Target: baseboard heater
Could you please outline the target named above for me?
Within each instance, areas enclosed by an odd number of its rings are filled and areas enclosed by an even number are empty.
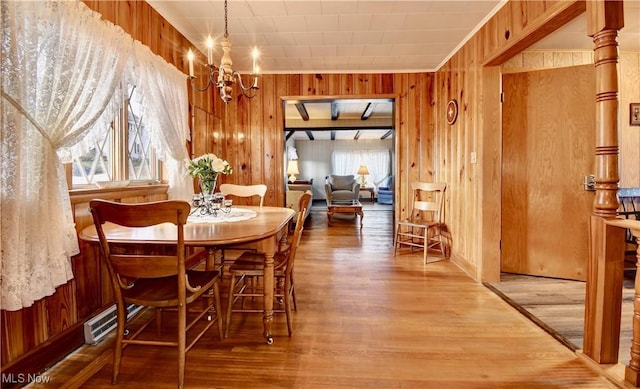
[[[117,325],[117,314],[116,305],[114,304],[90,319],[84,324],[84,332],[85,344],[95,344],[97,343],[111,332]],[[132,304],[127,305],[127,319],[131,318],[143,309],[144,307]]]

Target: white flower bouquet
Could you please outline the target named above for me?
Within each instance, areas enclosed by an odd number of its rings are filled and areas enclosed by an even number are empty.
[[[212,180],[217,178],[218,174],[232,174],[232,168],[228,162],[216,156],[215,154],[209,153],[200,156],[187,162],[187,170],[192,177],[197,177],[203,180]]]

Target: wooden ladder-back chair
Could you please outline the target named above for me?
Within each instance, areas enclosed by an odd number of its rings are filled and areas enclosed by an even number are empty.
[[[172,346],[177,348],[178,366],[178,387],[183,388],[186,353],[217,320],[219,337],[223,339],[219,289],[220,275],[219,271],[198,271],[188,269],[187,263],[194,265],[192,258],[186,258],[184,239],[184,226],[190,211],[190,205],[183,201],[165,201],[137,204],[124,204],[100,200],[92,200],[89,205],[99,239],[102,253],[113,285],[117,306],[117,331],[114,354],[112,384],[117,383],[122,357],[123,348],[129,344],[157,346]],[[110,223],[130,228],[142,228],[164,223],[172,223],[176,229],[176,243],[165,249],[169,254],[152,255],[140,253],[140,247],[115,245],[109,238],[109,230],[105,223]],[[125,332],[128,325],[126,313],[128,304],[157,308],[154,314],[135,331],[125,337]],[[160,335],[161,314],[164,309],[177,311],[177,338],[165,339]],[[152,320],[155,315],[158,326],[158,337],[150,340],[136,339]],[[199,331],[187,342],[187,333],[202,318],[206,324],[197,327]],[[197,300],[202,300],[204,304],[191,304]]]
[[[256,195],[259,199],[259,206],[262,207],[263,205],[265,195],[268,188],[265,184],[243,185],[225,183],[220,185],[220,192],[224,195],[225,199],[230,198],[234,201],[234,205],[239,205],[237,200],[242,199],[248,199],[252,200]],[[238,246],[228,247],[220,251],[219,263],[222,267],[224,273],[226,278],[226,270],[233,261],[226,258],[225,251],[232,250],[240,250],[242,251],[247,250],[254,251],[250,245],[248,246],[240,245]]]
[[[443,211],[445,191],[447,187],[447,183],[436,183],[414,182],[411,185],[413,196],[412,210],[408,219],[399,221],[396,226],[396,230],[394,242],[394,255],[396,255],[400,246],[405,245],[414,248],[423,248],[424,263],[427,263],[428,249],[438,248],[445,259],[447,255],[447,251],[442,233],[444,222]]]
[[[247,185],[239,185],[233,184],[225,183],[220,185],[220,190],[225,197],[230,196],[237,198],[250,198],[255,196],[259,196],[259,206],[262,208],[267,189],[267,186],[263,184]]]
[[[618,210],[618,215],[627,219],[640,220],[640,188],[619,188],[617,195],[620,206]],[[637,260],[636,256],[637,248],[637,243],[634,236],[628,228],[625,233],[625,268],[631,269],[635,269]]]
[[[297,310],[295,295],[293,272],[295,255],[303,233],[306,210],[310,205],[312,195],[310,191],[306,191],[299,200],[299,210],[293,235],[274,257],[274,273],[276,290],[274,294],[275,298],[284,303],[284,310],[286,317],[288,335],[292,336],[292,323],[291,310]],[[245,252],[228,268],[231,276],[229,290],[225,332],[227,338],[232,315],[232,312],[264,312],[257,307],[245,308],[245,298],[263,297],[262,287],[257,284],[257,279],[264,277],[264,255],[254,252]],[[234,305],[240,299],[242,306],[234,310]]]

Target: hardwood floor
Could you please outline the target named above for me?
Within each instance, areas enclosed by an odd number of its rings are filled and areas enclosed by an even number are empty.
[[[547,331],[572,350],[579,350],[583,348],[585,297],[585,282],[577,281],[503,273],[500,282],[487,285],[520,311]],[[632,334],[632,323],[635,273],[626,271],[623,292],[621,323],[621,329],[619,347],[619,362],[626,365],[629,363]]]
[[[533,388],[604,388],[621,387],[600,371],[553,338],[480,283],[474,281],[450,261],[440,261],[423,265],[421,252],[392,256],[392,212],[364,207],[364,227],[360,229],[358,220],[346,215],[337,216],[331,227],[327,227],[326,210],[313,208],[299,248],[295,271],[298,311],[293,314],[294,336],[288,337],[283,314],[275,316],[273,345],[266,345],[261,335],[261,316],[253,314],[234,314],[228,339],[220,342],[215,331],[206,334],[187,355],[185,388]],[[125,351],[118,385],[111,386],[110,338],[96,346],[84,346],[45,373],[51,379],[46,388],[68,387],[121,388],[139,387],[172,388],[176,386],[177,369],[174,349],[129,346]]]

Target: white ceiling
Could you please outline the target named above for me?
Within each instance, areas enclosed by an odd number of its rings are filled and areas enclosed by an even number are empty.
[[[356,73],[431,72],[437,70],[494,14],[505,4],[506,0],[392,0],[228,0],[228,29],[234,70],[249,72],[252,66],[250,53],[256,45],[261,53],[259,64],[262,73]],[[201,52],[206,53],[205,39],[209,34],[219,43],[224,31],[224,0],[146,0],[149,4],[174,26]],[[586,35],[586,16],[582,15],[530,48],[542,50],[591,50],[594,42]],[[625,0],[625,26],[618,39],[621,51],[640,52],[640,0]],[[305,104],[310,111],[317,111],[313,104]],[[379,137],[380,133],[367,133],[366,137]],[[353,138],[354,132],[340,134]],[[296,133],[295,138],[306,137],[303,133]],[[219,62],[219,47],[214,55]],[[317,106],[326,116],[327,109]],[[318,136],[329,138],[328,132]]]
[[[260,67],[265,73],[306,73],[411,72],[435,70],[480,26],[503,5],[504,0],[440,1],[321,0],[229,0],[228,5],[228,29],[235,69],[244,72],[251,70],[250,51],[256,45],[261,52]],[[202,52],[206,53],[205,38],[210,34],[219,43],[224,31],[224,8],[222,0],[189,1],[148,0],[146,1],[173,25]]]

